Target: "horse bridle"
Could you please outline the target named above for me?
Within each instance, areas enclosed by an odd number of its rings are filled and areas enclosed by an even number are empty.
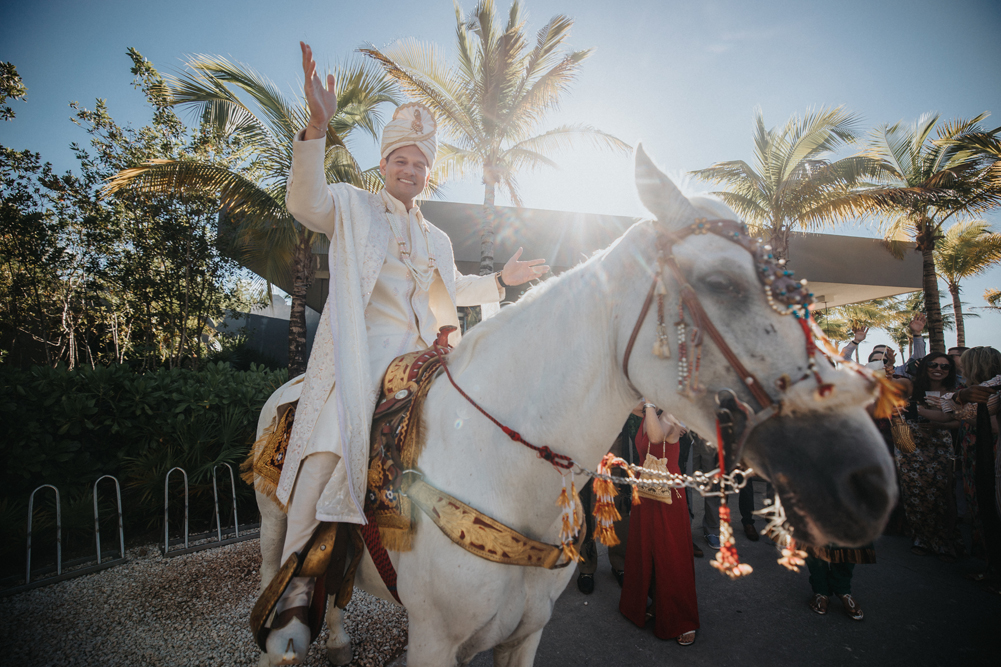
[[[757,425],[781,413],[782,402],[775,401],[732,349],[704,309],[697,294],[679,266],[673,253],[674,246],[691,235],[713,234],[741,246],[755,258],[756,272],[765,292],[768,303],[779,314],[796,316],[807,338],[808,368],[810,372],[800,379],[807,379],[811,373],[818,382],[820,395],[828,395],[833,387],[822,382],[815,365],[814,354],[817,350],[810,329],[809,306],[814,299],[805,286],[806,281],[794,281],[792,272],[784,268],[784,260],[775,260],[770,247],[750,238],[746,224],[731,220],[708,220],[700,217],[694,223],[674,232],[661,232],[657,238],[658,267],[625,350],[622,366],[627,382],[635,390],[629,375],[629,363],[633,347],[655,299],[658,303],[657,342],[654,347],[655,354],[663,358],[670,358],[664,318],[664,297],[667,293],[662,281],[665,266],[669,270],[679,287],[679,319],[675,324],[679,330],[679,364],[686,369],[688,365],[684,318],[686,309],[693,322],[692,344],[698,349],[702,343],[703,333],[708,334],[760,407],[758,411],[741,401],[731,389],[720,390],[716,396],[718,425],[725,455],[720,467],[730,471],[739,461],[748,436]],[[784,391],[794,383],[784,377],[779,387]],[[684,392],[689,390],[679,379],[679,390]],[[695,390],[698,391],[696,361]]]

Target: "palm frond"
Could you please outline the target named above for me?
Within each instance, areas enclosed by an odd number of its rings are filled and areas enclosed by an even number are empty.
[[[224,167],[205,162],[181,160],[153,160],[146,164],[119,172],[105,187],[103,192],[110,195],[127,190],[139,193],[184,197],[190,196],[209,197],[218,197],[221,209],[226,209],[230,215],[277,219],[287,217],[283,203],[276,200],[258,184]]]

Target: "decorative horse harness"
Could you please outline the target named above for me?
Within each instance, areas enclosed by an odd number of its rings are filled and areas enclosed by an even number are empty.
[[[658,267],[624,352],[622,370],[631,388],[639,396],[629,377],[629,362],[636,340],[656,297],[657,321],[653,355],[666,360],[672,357],[665,319],[664,298],[668,294],[663,278],[665,266],[679,286],[678,318],[675,324],[678,341],[678,391],[686,395],[705,393],[698,381],[703,333],[707,333],[760,407],[757,412],[728,388],[717,392],[717,442],[719,470],[690,476],[652,470],[630,464],[608,453],[594,473],[579,465],[569,457],[526,441],[518,432],[502,424],[465,393],[453,379],[443,358],[441,363],[451,384],[465,399],[516,442],[530,448],[559,471],[576,470],[595,478],[597,538],[610,546],[618,543],[612,524],[620,516],[612,503],[616,483],[633,486],[633,503],[638,502],[638,485],[659,491],[688,486],[705,495],[727,496],[745,486],[753,470],[737,470],[749,434],[759,424],[782,413],[783,401],[775,401],[735,353],[709,317],[673,255],[673,246],[692,235],[713,234],[741,246],[754,257],[756,274],[763,287],[768,305],[780,315],[792,315],[799,323],[804,334],[808,371],[796,381],[783,374],[776,384],[783,394],[795,384],[813,378],[818,385],[813,395],[820,400],[832,394],[835,385],[823,382],[815,360],[817,351],[865,377],[881,389],[876,416],[900,402],[895,390],[888,382],[855,363],[843,359],[813,321],[809,309],[814,297],[807,289],[805,280],[795,281],[784,260],[775,260],[771,247],[751,239],[746,225],[737,221],[700,219],[676,232],[657,235]],[[781,549],[780,564],[795,571],[804,563],[805,553],[797,548],[787,524],[784,510],[776,495],[774,504],[759,512],[769,520],[766,531]],[[751,567],[738,561],[729,521],[729,509],[724,501],[720,506],[720,534],[722,547],[712,565],[733,579],[751,572]],[[568,501],[564,474],[564,488],[558,504],[565,509],[561,539],[567,559],[574,557],[570,517],[577,517],[574,488]],[[693,322],[690,349],[685,312],[686,308]],[[627,477],[612,477],[609,473],[614,466],[625,470]]]

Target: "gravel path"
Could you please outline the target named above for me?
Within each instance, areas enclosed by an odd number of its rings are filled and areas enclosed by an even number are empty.
[[[259,654],[247,624],[259,582],[260,553],[258,539],[167,559],[153,546],[128,551],[129,562],[95,574],[29,591],[0,601],[0,664],[21,666],[68,665],[122,666],[257,665]],[[346,628],[353,640],[354,666],[381,667],[402,652],[408,631],[406,611],[356,589],[345,615]],[[324,645],[327,629],[312,646],[305,665],[326,666]]]

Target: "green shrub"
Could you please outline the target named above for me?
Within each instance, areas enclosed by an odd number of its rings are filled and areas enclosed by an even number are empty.
[[[273,371],[252,364],[247,371],[234,370],[228,363],[210,363],[202,370],[175,369],[138,373],[123,365],[75,369],[38,367],[22,370],[0,367],[0,451],[7,468],[0,496],[0,531],[4,536],[0,553],[3,576],[23,567],[27,503],[31,491],[42,484],[53,484],[62,493],[64,558],[93,550],[92,488],[101,475],[112,474],[121,481],[126,538],[162,527],[164,477],[176,465],[188,472],[191,532],[208,529],[213,518],[212,468],[226,462],[237,472],[254,439],[259,411],[270,394],[288,378],[285,370]],[[102,522],[102,545],[116,545],[112,483],[104,482],[99,490]],[[50,533],[55,519],[51,490],[37,495],[32,529]],[[252,490],[237,477],[236,482],[241,524],[256,517]],[[183,511],[180,475],[171,477],[171,523],[180,527]],[[227,470],[219,469],[220,512],[224,518],[231,514],[231,494]],[[33,565],[52,550],[50,537],[33,538]]]

